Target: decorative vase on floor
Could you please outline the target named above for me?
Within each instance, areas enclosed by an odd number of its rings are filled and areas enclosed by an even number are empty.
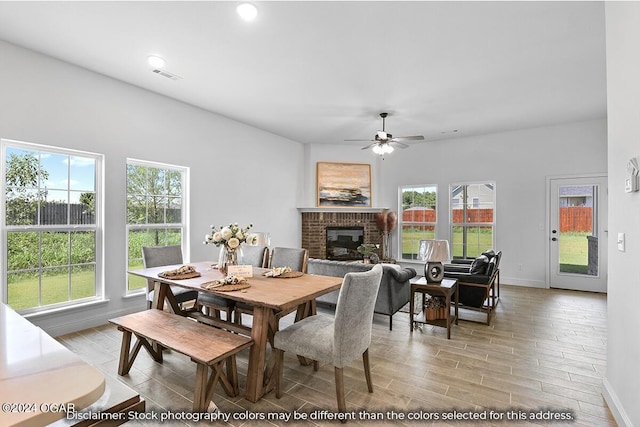
[[[228,266],[233,265],[239,265],[239,263],[242,259],[243,256],[241,247],[239,246],[236,248],[232,249],[222,244],[219,255],[218,266],[219,271],[223,274],[227,275],[228,271]]]
[[[382,260],[392,260],[391,252],[390,235],[393,232],[397,225],[397,217],[396,213],[387,209],[383,209],[383,210],[374,214],[374,217],[377,225],[382,234]]]

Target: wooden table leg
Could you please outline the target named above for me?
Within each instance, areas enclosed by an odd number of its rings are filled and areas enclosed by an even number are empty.
[[[413,332],[414,328],[414,324],[413,320],[414,314],[414,291],[415,290],[411,289],[410,308],[410,314],[409,318],[410,332]]]
[[[266,307],[255,306],[253,312],[253,323],[251,331],[251,337],[255,343],[251,346],[247,371],[246,390],[246,396],[247,400],[254,402],[258,401],[263,395],[263,381],[266,363],[266,359],[268,336],[268,332],[269,316],[272,315],[271,310]]]
[[[445,306],[447,309],[446,325],[447,331],[447,338],[450,339],[451,331],[451,317],[450,313],[451,299],[451,292],[449,291],[450,292],[446,292],[445,299]]]
[[[455,320],[455,324],[458,325],[459,315],[459,286],[457,282],[456,281],[455,288],[454,298],[455,300],[454,306]]]

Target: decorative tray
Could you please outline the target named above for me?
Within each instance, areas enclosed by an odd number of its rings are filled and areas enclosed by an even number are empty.
[[[165,271],[158,273],[159,277],[167,279],[176,280],[187,279],[201,276],[201,273],[197,272],[193,266],[183,266],[177,269]]]
[[[240,290],[245,289],[251,287],[250,283],[245,282],[245,283],[232,284],[226,285],[221,285],[206,289],[211,289],[217,291],[224,292],[228,292]]]
[[[221,280],[216,280],[208,282],[202,283],[200,286],[205,289],[218,291],[223,292],[227,292],[245,289],[251,286],[244,277],[230,275]]]
[[[284,278],[282,279],[300,277],[304,275],[304,273],[296,271],[292,271],[288,272],[285,272],[278,275],[270,275],[266,277],[279,278]]]

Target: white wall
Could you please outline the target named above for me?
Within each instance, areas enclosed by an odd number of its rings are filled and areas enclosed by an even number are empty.
[[[273,245],[300,246],[300,217],[297,210],[303,190],[303,145],[150,92],[0,41],[0,138],[10,139],[101,153],[105,155],[105,278],[107,303],[82,310],[31,317],[32,321],[54,335],[104,323],[110,317],[136,307],[144,307],[144,297],[124,299],[126,272],[125,205],[125,161],[129,157],[190,167],[191,178],[190,231],[190,261],[214,259],[218,248],[203,245],[202,241],[211,224],[224,224],[230,222],[253,223],[255,230],[270,231]],[[286,152],[286,166],[282,163]]]
[[[605,397],[620,426],[640,426],[640,370],[637,365],[640,358],[640,248],[640,192],[624,194],[624,180],[626,176],[626,162],[633,157],[640,158],[640,58],[638,54],[640,48],[640,2],[605,2],[607,46],[608,142],[609,196],[609,268],[607,364],[605,383]],[[626,234],[626,247],[624,253],[616,250],[616,238],[619,231]]]
[[[546,287],[546,253],[548,238],[546,230],[547,202],[547,176],[607,173],[607,148],[606,119],[598,120],[464,138],[422,142],[385,156],[385,161],[358,147],[339,145],[307,147],[307,195],[315,191],[315,161],[352,161],[372,164],[374,206],[389,207],[398,212],[398,189],[401,185],[424,184],[436,184],[438,188],[439,219],[437,232],[439,238],[448,239],[449,203],[448,197],[449,185],[462,182],[494,181],[496,185],[496,247],[504,252],[501,266],[501,281],[505,283],[541,287]],[[397,245],[397,230],[394,234],[394,249]],[[310,207],[315,200],[307,198]],[[522,270],[518,270],[517,265],[522,263]]]

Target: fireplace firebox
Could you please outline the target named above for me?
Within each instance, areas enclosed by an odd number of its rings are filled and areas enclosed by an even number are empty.
[[[364,243],[364,227],[360,226],[342,226],[338,227],[326,227],[326,258],[332,260],[362,260],[364,256],[357,251],[358,246]]]

